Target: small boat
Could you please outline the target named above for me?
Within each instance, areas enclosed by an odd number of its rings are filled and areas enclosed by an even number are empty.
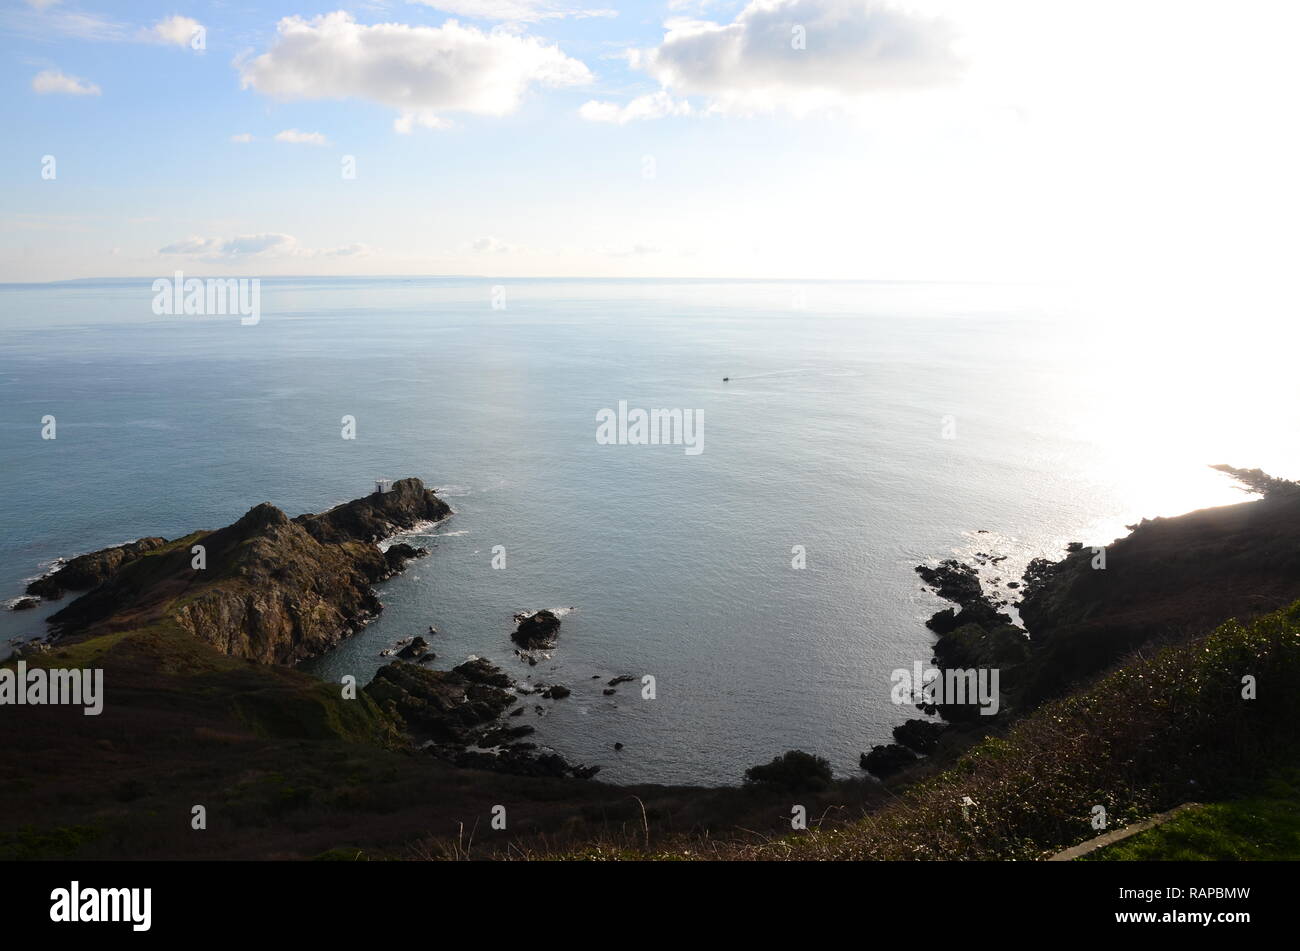
[[[729,382],[730,377],[724,377],[723,380],[723,382]]]

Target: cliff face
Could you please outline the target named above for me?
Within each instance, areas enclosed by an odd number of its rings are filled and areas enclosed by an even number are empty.
[[[98,585],[49,619],[66,638],[129,629],[169,620],[226,655],[287,666],[328,649],[376,615],[382,607],[370,586],[399,570],[404,556],[424,552],[403,547],[385,554],[374,542],[393,533],[450,515],[449,507],[416,478],[396,482],[392,491],[349,502],[323,513],[291,519],[273,505],[261,503],[230,526],[210,532],[199,532],[170,543],[155,538],[148,550],[121,557]],[[118,548],[81,557],[96,565],[110,565]],[[48,590],[57,590],[65,568],[48,576]],[[202,546],[205,565],[195,568],[195,546]]]
[[[1178,517],[1144,520],[1127,536],[1106,547],[1104,569],[1093,568],[1093,550],[1085,548],[1056,563],[1038,561],[1030,565],[1020,612],[1033,644],[1029,689],[1036,700],[1053,694],[1069,683],[1107,667],[1127,652],[1149,642],[1175,642],[1211,629],[1229,618],[1252,618],[1300,599],[1300,493],[1282,490],[1255,501],[1192,512]]]

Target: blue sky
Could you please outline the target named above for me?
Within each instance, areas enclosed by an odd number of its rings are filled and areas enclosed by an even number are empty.
[[[1295,207],[1295,133],[1277,117],[1292,112],[1294,15],[1285,4],[1242,4],[1229,20],[1211,4],[970,2],[954,0],[671,0],[651,3],[476,0],[269,3],[10,0],[0,12],[6,142],[0,161],[0,281],[167,274],[440,274],[1039,280],[1103,274],[1121,281],[1162,269],[1246,268],[1286,262],[1280,247],[1243,249],[1239,235],[1271,225],[1278,211]]]

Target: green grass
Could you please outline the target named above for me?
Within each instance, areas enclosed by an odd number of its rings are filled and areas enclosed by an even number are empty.
[[[1169,822],[1087,856],[1084,860],[1097,861],[1247,861],[1300,859],[1300,769],[1293,768],[1267,782],[1261,796],[1211,804],[1182,813]]]
[[[86,844],[95,840],[101,835],[100,830],[90,826],[80,825],[41,830],[27,824],[15,832],[0,835],[0,861],[64,859],[71,857]]]

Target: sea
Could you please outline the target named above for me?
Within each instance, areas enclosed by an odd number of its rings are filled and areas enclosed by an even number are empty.
[[[371,493],[377,480],[417,476],[449,502],[455,515],[406,539],[432,552],[378,589],[386,610],[370,626],[303,668],[327,681],[368,680],[400,639],[425,635],[443,669],[483,656],[526,685],[563,684],[573,691],[565,700],[527,699],[532,740],[617,782],[718,785],[739,782],[747,768],[794,748],[825,756],[839,776],[859,775],[858,757],[918,711],[891,700],[891,672],[929,661],[934,638],[923,621],[945,604],[922,586],[914,566],[950,557],[982,560],[985,584],[1014,607],[1016,579],[1033,556],[1060,557],[1069,541],[1103,547],[1136,521],[1249,499],[1216,462],[1300,478],[1300,401],[1292,354],[1235,314],[1201,321],[1109,314],[1095,296],[1052,285],[674,280],[312,277],[262,279],[259,318],[156,314],[151,278],[0,285],[0,600],[9,603],[56,560],[150,534],[171,537],[227,524],[265,500],[296,516]],[[692,445],[671,428],[657,444],[597,432],[622,403],[624,418],[638,410],[690,413]],[[534,667],[516,655],[509,637],[517,612],[562,610],[560,641]],[[27,612],[0,611],[0,642],[41,634],[58,601]]]

